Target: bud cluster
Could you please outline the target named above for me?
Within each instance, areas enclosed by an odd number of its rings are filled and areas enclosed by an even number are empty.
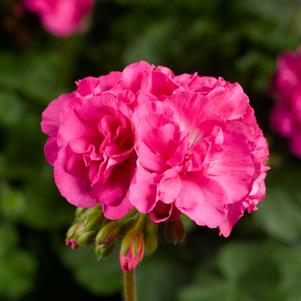
[[[99,205],[88,209],[82,208],[77,208],[75,215],[75,220],[72,226],[68,230],[66,235],[66,239],[65,241],[67,246],[68,246],[72,249],[76,249],[77,247],[87,245],[93,243],[96,234],[98,230],[102,225],[105,221],[102,211]]]
[[[154,223],[147,215],[142,215],[134,210],[120,220],[116,221],[108,220],[104,217],[100,205],[92,208],[77,208],[74,222],[67,232],[66,239],[66,245],[72,249],[75,249],[79,247],[94,244],[96,257],[100,259],[110,254],[120,240],[120,248],[119,255],[121,267],[123,271],[131,271],[135,269],[145,254],[152,254],[156,249],[158,245],[158,239],[157,235],[158,229],[158,224]],[[180,219],[173,221],[165,222],[164,235],[167,242],[175,244],[182,242],[185,235],[184,227]]]

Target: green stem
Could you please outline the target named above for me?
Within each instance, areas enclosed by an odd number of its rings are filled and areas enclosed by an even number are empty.
[[[124,301],[137,301],[136,295],[136,291],[135,274],[135,270],[134,270],[130,272],[123,272],[123,277],[124,295]]]

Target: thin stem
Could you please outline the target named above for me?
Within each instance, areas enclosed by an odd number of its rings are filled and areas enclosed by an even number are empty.
[[[123,272],[123,277],[124,295],[124,301],[137,301],[136,296],[135,270],[134,270],[130,272]]]

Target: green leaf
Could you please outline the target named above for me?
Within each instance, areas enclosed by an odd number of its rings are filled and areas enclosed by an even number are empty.
[[[17,245],[19,238],[17,233],[15,229],[11,225],[2,223],[0,225],[0,257],[5,256],[5,254],[7,254]]]
[[[32,255],[24,250],[15,249],[5,256],[0,256],[0,295],[11,298],[18,298],[24,295],[32,290],[34,283],[34,276],[36,268],[36,263]]]
[[[24,194],[26,202],[25,203],[25,208],[21,216],[21,220],[28,225],[35,228],[43,230],[53,230],[69,224],[73,218],[73,208],[66,200],[59,196],[58,190],[55,186],[52,174],[48,167],[34,173],[34,177],[29,179],[26,184]]]
[[[301,239],[301,197],[300,184],[301,172],[298,170],[274,170],[267,179],[267,195],[265,200],[259,206],[259,210],[254,215],[255,220],[259,226],[271,236],[286,242],[292,242]]]
[[[0,296],[8,298],[15,298],[20,297],[29,292],[33,288],[35,271],[36,271],[36,262],[32,255],[26,251],[18,248],[17,246],[19,237],[15,229],[11,224],[0,224]]]
[[[1,69],[0,86],[6,89],[10,89],[18,92],[24,94],[38,103],[45,104],[58,95],[62,88],[64,72],[64,64],[63,57],[59,53],[51,52],[41,52],[37,53],[33,51],[24,53],[21,55],[5,52],[0,52],[0,63]]]
[[[80,248],[77,250],[71,250],[65,247],[60,253],[63,261],[71,270],[73,273],[76,281],[85,288],[95,294],[102,295],[110,295],[117,292],[120,292],[122,288],[122,275],[118,257],[116,253],[114,253],[107,257],[98,261],[97,260],[93,248]]]
[[[23,107],[22,101],[18,95],[12,92],[6,91],[1,91],[0,94],[0,125],[7,126],[11,126],[16,124],[20,119],[22,117]]]
[[[246,273],[248,269],[257,258],[257,246],[253,244],[247,243],[231,243],[222,248],[219,254],[217,262],[222,272],[226,278],[231,279],[237,280]]]
[[[221,301],[219,300],[227,301],[231,301],[235,300],[235,288],[232,283],[230,283],[221,279],[215,279],[211,279],[204,282],[199,285],[195,285],[186,288],[180,292],[178,300],[181,301]]]
[[[278,267],[279,262],[276,260],[276,256],[278,248],[276,245],[268,243],[266,244],[239,242],[230,242],[221,248],[216,258],[212,258],[215,264],[200,266],[193,284],[179,293],[179,301],[216,301],[220,300],[233,301],[245,301],[260,300],[279,301],[284,300],[282,292],[279,287],[282,279]]]
[[[156,253],[151,257],[146,257],[140,264],[137,270],[137,280],[138,300],[148,301],[152,301],[154,300],[158,301],[175,300],[176,294],[182,283],[187,277],[185,277],[185,268],[174,258],[166,257]]]
[[[3,215],[8,218],[10,219],[14,219],[18,217],[24,212],[25,204],[25,200],[24,196],[21,191],[14,190],[10,187],[7,185],[2,184],[4,185],[0,185],[0,211],[2,211]]]
[[[155,64],[160,64],[160,57],[157,56],[161,52],[162,46],[167,47],[165,41],[168,40],[171,34],[172,26],[171,22],[160,22],[152,24],[137,38],[137,36],[133,43],[129,44],[131,46],[125,51],[124,58],[125,62],[130,63],[128,62],[133,62],[138,60],[143,59],[147,60]]]
[[[295,246],[289,247],[283,247],[279,248],[275,258],[278,260],[279,268],[280,272],[282,276],[282,279],[280,287],[283,293],[287,296],[285,300],[288,301],[295,301],[299,299],[301,295],[301,244]]]

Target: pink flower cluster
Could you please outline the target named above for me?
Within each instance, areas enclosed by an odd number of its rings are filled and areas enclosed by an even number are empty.
[[[75,206],[86,207],[102,204],[105,216],[109,219],[119,219],[135,207],[141,214],[148,214],[155,223],[177,219],[181,213],[186,215],[198,225],[219,228],[222,235],[227,237],[235,223],[241,218],[246,210],[250,212],[256,209],[257,204],[264,198],[268,151],[266,140],[258,126],[248,98],[238,83],[232,84],[221,78],[207,77],[196,74],[182,74],[177,76],[169,69],[161,66],[157,67],[142,61],[128,66],[121,72],[113,72],[97,78],[89,77],[77,82],[77,88],[74,92],[60,96],[47,107],[42,116],[42,131],[49,136],[45,148],[45,153],[49,163],[53,165],[55,182],[62,195]]]
[[[84,30],[86,26],[86,20],[87,16],[91,13],[94,1],[95,0],[24,0],[24,4],[27,9],[39,15],[42,23],[47,30],[54,35],[64,37]]]
[[[278,58],[276,72],[273,84],[273,92],[278,101],[273,109],[271,116],[271,125],[278,133],[290,140],[290,146],[293,153],[297,156],[301,158],[301,48],[294,52],[285,52]]]

